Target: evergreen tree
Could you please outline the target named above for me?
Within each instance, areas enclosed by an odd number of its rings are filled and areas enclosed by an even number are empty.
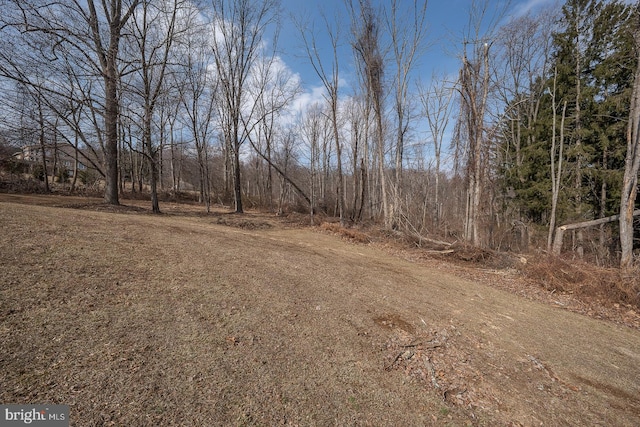
[[[557,211],[557,223],[577,222],[617,214],[626,145],[626,124],[636,61],[633,52],[633,40],[630,29],[632,15],[636,9],[620,1],[568,0],[564,5],[552,39],[553,48],[547,73],[533,80],[527,97],[537,102],[538,112],[535,116],[519,115],[522,130],[518,146],[520,159],[517,163],[514,145],[507,136],[503,139],[501,172],[505,194],[510,195],[508,205],[519,213],[520,217],[540,225],[548,225],[551,202],[550,150],[552,141],[554,119],[553,100],[556,106],[556,148],[559,141],[562,104],[567,103],[563,132],[565,145],[563,173]],[[523,104],[523,96],[507,104],[505,115],[505,135],[509,133],[509,123],[516,119],[513,112]],[[605,242],[603,238],[600,243],[604,248]]]
[[[593,186],[595,210],[601,218],[617,213],[619,206],[619,200],[626,148],[626,124],[628,117],[634,70],[636,66],[633,43],[632,31],[630,27],[633,10],[629,5],[616,1],[606,4],[594,21],[594,33],[589,56],[592,62],[589,68],[590,84],[594,89],[593,106],[594,114],[591,127],[595,137],[594,142]]]

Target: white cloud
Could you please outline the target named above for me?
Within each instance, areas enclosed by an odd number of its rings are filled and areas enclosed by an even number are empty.
[[[324,96],[325,88],[322,86],[315,86],[304,92],[294,99],[292,103],[292,109],[295,116],[298,113],[303,113],[309,109],[312,106],[316,104],[325,102]]]
[[[557,0],[525,0],[514,7],[512,15],[514,17],[520,17],[525,15],[533,10],[556,3],[557,3]]]

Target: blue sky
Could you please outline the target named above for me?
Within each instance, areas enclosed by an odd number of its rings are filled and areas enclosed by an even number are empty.
[[[300,77],[304,93],[294,102],[293,115],[303,111],[314,102],[321,102],[324,92],[321,81],[310,65],[305,53],[302,38],[292,16],[309,24],[307,33],[315,26],[319,46],[326,46],[327,59],[331,59],[330,45],[323,34],[326,28],[322,16],[323,12],[332,24],[340,21],[341,43],[339,65],[342,84],[339,96],[343,98],[352,96],[357,84],[353,55],[349,44],[350,30],[349,18],[344,0],[281,0],[283,11],[282,28],[278,45],[282,61],[291,71]],[[429,0],[427,8],[427,35],[425,41],[428,47],[417,63],[413,73],[413,83],[419,81],[427,85],[433,74],[456,79],[460,65],[461,42],[468,30],[471,0]],[[496,19],[501,12],[503,17],[500,22],[506,23],[510,18],[521,16],[529,12],[535,13],[539,9],[558,4],[559,0],[488,0],[488,6],[485,16],[487,20]],[[425,123],[419,121],[414,124],[413,142],[419,143],[429,139]],[[417,148],[416,157],[423,157],[428,161],[431,144]],[[399,0],[400,7],[405,7],[411,4],[412,0]],[[374,5],[382,3],[389,4],[389,0],[372,0]],[[449,145],[450,131],[445,136],[445,147]],[[411,156],[408,148],[407,157]],[[479,4],[485,0],[477,0]]]
[[[341,75],[350,85],[354,71],[352,54],[349,45],[349,20],[343,0],[281,0],[284,14],[279,44],[282,58],[292,71],[300,75],[305,89],[309,91],[320,85],[320,81],[313,71],[304,55],[300,33],[290,16],[302,17],[304,21],[316,26],[319,45],[323,45],[322,31],[325,27],[322,19],[321,10],[331,22],[340,21],[342,43],[340,65]],[[468,25],[471,0],[429,0],[427,8],[427,18],[428,32],[426,42],[429,46],[424,55],[420,58],[416,72],[422,80],[428,80],[433,73],[444,74],[456,74],[460,63],[456,55],[460,52],[459,44]],[[504,20],[511,16],[519,16],[527,12],[558,3],[557,0],[489,0],[487,15],[490,19],[506,7],[507,11]],[[383,0],[372,0],[373,4],[390,3]],[[410,2],[399,0],[401,7]],[[347,86],[346,91],[352,90]]]

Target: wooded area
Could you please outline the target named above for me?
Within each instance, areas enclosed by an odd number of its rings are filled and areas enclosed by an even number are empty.
[[[148,193],[154,213],[161,211],[158,193],[193,192],[208,212],[211,203],[232,204],[239,214],[247,205],[276,211],[295,210],[338,217],[343,225],[378,222],[384,227],[433,240],[458,241],[485,248],[523,252],[537,247],[551,253],[560,229],[571,231],[570,252],[603,265],[619,264],[624,270],[634,267],[634,249],[639,247],[634,219],[640,161],[640,6],[617,0],[568,0],[560,6],[513,17],[487,0],[470,1],[468,25],[454,35],[460,72],[455,76],[425,75],[419,63],[430,44],[428,1],[345,0],[343,14],[318,14],[317,23],[307,17],[294,17],[300,36],[300,49],[321,82],[322,100],[301,110],[302,80],[283,63],[277,44],[281,19],[291,19],[276,0],[101,0],[51,2],[2,0],[0,22],[0,140],[4,161],[25,147],[38,148],[44,176],[63,176],[72,167],[75,187],[80,163],[101,187],[106,203],[118,204],[122,193]],[[76,159],[70,167],[46,158],[62,144],[73,148]],[[567,224],[591,223],[586,229]],[[617,223],[603,220],[617,215]],[[345,85],[344,75],[355,76]]]

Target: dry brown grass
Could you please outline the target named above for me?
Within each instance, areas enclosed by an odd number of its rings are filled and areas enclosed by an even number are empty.
[[[366,244],[371,242],[371,238],[363,232],[354,228],[350,228],[342,227],[339,223],[323,222],[319,227],[321,230],[329,232],[340,236],[357,243],[362,243]]]
[[[640,308],[640,279],[637,274],[626,274],[617,269],[609,269],[574,260],[570,261],[557,257],[543,257],[526,264],[523,270],[527,278],[550,292],[570,293],[581,299],[595,300],[605,305],[610,306],[617,304],[631,305]]]
[[[552,293],[562,293],[570,295],[580,303],[592,306],[591,313],[601,313],[608,308],[622,306],[640,309],[640,271],[625,274],[618,269],[601,267],[584,262],[536,254],[523,255],[475,247],[458,242],[449,247],[434,245],[427,241],[419,245],[416,237],[399,232],[381,230],[373,227],[365,227],[366,232],[356,228],[346,228],[335,222],[324,221],[320,226],[321,230],[343,237],[353,242],[366,244],[376,242],[385,245],[392,243],[403,250],[411,250],[418,253],[424,252],[428,257],[458,264],[465,267],[483,269],[510,270],[514,269],[521,272],[529,287],[536,287]],[[537,295],[536,289],[531,289],[530,295]],[[526,289],[519,288],[519,293],[527,293]]]
[[[281,225],[269,215],[202,214],[202,207],[163,205],[164,216],[149,215],[148,203],[127,202],[127,206],[107,211],[99,200],[85,201],[55,197],[24,197],[0,195],[0,367],[0,402],[47,402],[71,405],[72,426],[337,425],[389,426],[404,425],[605,425],[638,426],[639,422],[640,331],[577,314],[497,289],[488,277],[461,279],[458,271],[480,272],[442,261],[411,262],[375,244],[357,245],[332,235],[343,231],[331,227],[323,232]],[[273,224],[264,228],[245,227],[244,222]],[[504,275],[506,279],[520,283],[522,276]],[[76,209],[60,208],[66,203],[76,204]]]

